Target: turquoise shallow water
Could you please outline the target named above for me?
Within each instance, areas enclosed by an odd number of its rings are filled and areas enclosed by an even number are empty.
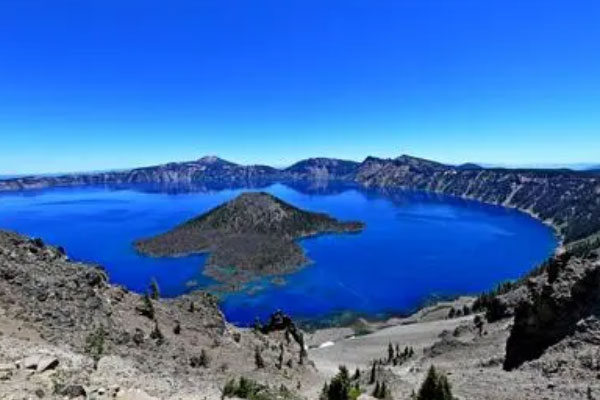
[[[521,212],[454,198],[407,191],[370,191],[352,186],[332,184],[325,187],[273,184],[261,188],[299,207],[331,214],[339,218],[365,221],[366,229],[358,235],[326,235],[303,240],[302,245],[314,263],[298,272],[284,277],[285,285],[266,279],[249,285],[239,292],[221,294],[222,307],[229,321],[241,324],[251,323],[257,317],[263,318],[276,309],[282,309],[295,317],[313,319],[344,311],[376,315],[407,312],[432,296],[447,296],[482,291],[503,280],[518,277],[550,255],[558,243],[551,229]],[[138,255],[130,245],[135,239],[156,234],[235,196],[246,189],[129,186],[116,188],[85,187],[81,188],[64,188],[0,194],[0,227],[43,238],[47,242],[65,247],[71,259],[99,263],[106,268],[112,281],[136,291],[144,291],[151,279],[156,278],[164,296],[175,296],[194,289],[213,286],[215,282],[202,275],[203,256],[153,259]]]

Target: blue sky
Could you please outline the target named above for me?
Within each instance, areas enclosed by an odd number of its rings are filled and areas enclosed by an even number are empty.
[[[597,1],[445,1],[311,1],[181,1],[92,0],[84,1],[0,0],[0,173],[29,173],[121,168],[192,159],[211,153],[237,162],[285,165],[307,156],[327,156],[361,160],[367,155],[391,157],[406,153],[447,162],[469,161],[512,164],[600,162],[600,6]]]

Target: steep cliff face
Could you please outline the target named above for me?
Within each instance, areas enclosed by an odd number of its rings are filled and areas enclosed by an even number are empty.
[[[483,202],[517,208],[531,213],[556,227],[567,243],[590,236],[600,230],[600,178],[592,175],[558,170],[463,169],[457,168],[410,157],[402,157],[394,160],[387,160],[368,158],[361,166],[357,174],[357,180],[366,186],[397,187],[434,192],[477,200]]]
[[[571,257],[564,255],[558,257],[548,264],[545,272],[539,277],[530,279],[527,286],[529,294],[516,308],[514,323],[506,346],[505,369],[511,370],[530,360],[540,357],[547,348],[574,334],[578,331],[586,331],[585,340],[595,343],[600,339],[598,328],[600,320],[600,259],[597,251],[584,258]]]

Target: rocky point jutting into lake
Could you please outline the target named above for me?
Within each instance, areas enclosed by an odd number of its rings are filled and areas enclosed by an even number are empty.
[[[251,193],[242,194],[236,198],[184,223],[165,233],[152,238],[139,240],[134,244],[139,252],[158,257],[203,252],[211,253],[204,273],[220,281],[231,283],[243,282],[259,276],[288,273],[309,262],[302,249],[294,240],[323,233],[338,233],[357,232],[363,229],[364,224],[360,222],[342,222],[325,214],[305,211],[295,207],[267,193]]]

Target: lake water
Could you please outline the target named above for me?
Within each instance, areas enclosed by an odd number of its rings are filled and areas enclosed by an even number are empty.
[[[433,296],[443,297],[476,292],[490,288],[500,281],[519,277],[552,253],[558,243],[551,229],[521,212],[459,199],[417,192],[368,190],[339,184],[317,187],[297,183],[293,185],[273,184],[260,188],[300,208],[328,213],[338,218],[366,222],[366,230],[356,235],[327,235],[303,240],[301,244],[314,263],[296,273],[284,277],[285,284],[266,279],[248,285],[238,292],[220,294],[223,309],[229,321],[240,324],[249,324],[257,317],[264,318],[278,307],[297,318],[314,319],[345,311],[375,316],[408,312]],[[204,255],[179,258],[148,258],[137,254],[132,247],[133,240],[162,232],[245,191],[257,189],[187,188],[130,186],[115,188],[86,187],[53,189],[0,194],[0,228],[42,238],[48,243],[65,247],[69,256],[74,260],[98,263],[105,267],[112,281],[139,292],[146,290],[151,279],[157,279],[163,296],[175,296],[197,288],[214,287],[215,282],[202,275]]]

